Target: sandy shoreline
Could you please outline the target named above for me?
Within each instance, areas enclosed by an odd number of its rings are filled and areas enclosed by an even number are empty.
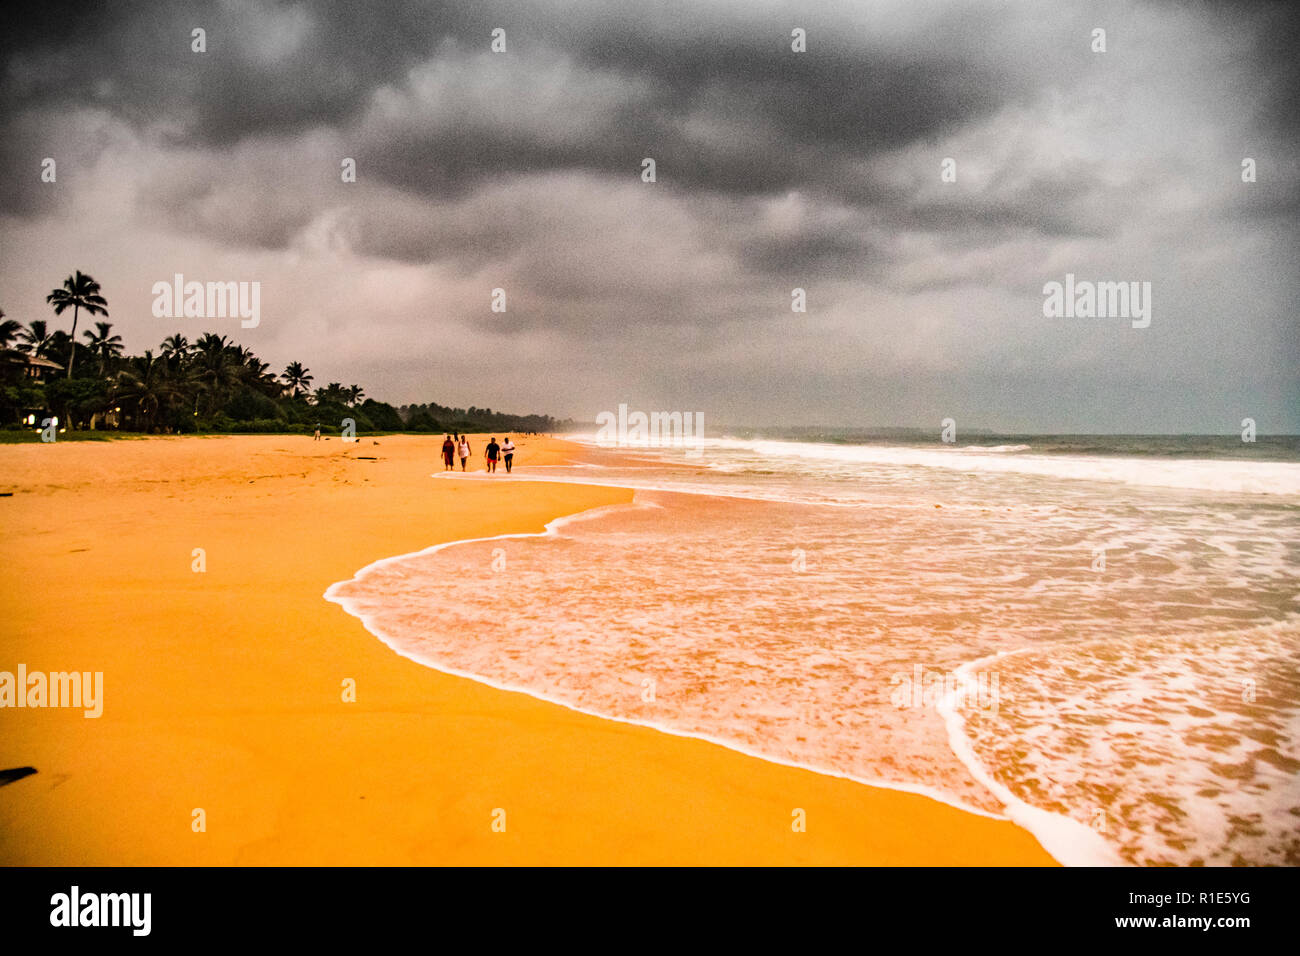
[[[601,719],[422,667],[397,655],[321,594],[371,562],[450,540],[539,531],[555,517],[632,499],[627,489],[540,482],[435,482],[438,439],[392,436],[349,446],[297,436],[241,436],[0,447],[3,528],[0,551],[6,574],[0,669],[104,671],[104,715],[86,720],[79,710],[0,710],[0,769],[32,765],[39,773],[0,788],[0,864],[373,864],[576,863],[1051,864],[1051,860],[1026,831],[915,796],[769,763],[700,741]],[[523,439],[520,468],[567,459],[574,448],[556,440]],[[792,809],[807,811],[807,833],[791,832]],[[356,703],[343,702],[343,682],[356,681]],[[194,808],[206,813],[206,832],[192,830]],[[491,829],[496,809],[506,811],[506,832]],[[195,548],[203,548],[207,571],[193,572]]]

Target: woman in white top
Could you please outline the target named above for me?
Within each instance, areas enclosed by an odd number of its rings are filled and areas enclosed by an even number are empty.
[[[471,453],[471,451],[467,436],[462,435],[458,445],[458,453],[460,457],[462,466],[462,471],[466,471],[466,466],[467,460]]]

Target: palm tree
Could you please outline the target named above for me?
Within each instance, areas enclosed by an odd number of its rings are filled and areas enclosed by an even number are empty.
[[[326,387],[316,389],[314,396],[317,404],[328,401],[341,404],[346,401],[346,391],[340,383],[331,383]]]
[[[301,391],[305,391],[311,384],[313,377],[308,369],[304,368],[300,362],[295,361],[289,364],[281,376],[283,380],[292,390],[293,397],[297,398]]]
[[[195,350],[201,353],[210,354],[215,351],[227,350],[232,344],[224,335],[220,336],[210,332],[201,336],[196,342],[194,346]]]
[[[10,319],[6,319],[4,311],[0,308],[0,350],[8,350],[10,345],[20,334],[22,330],[21,324],[14,320]]]
[[[33,320],[27,328],[19,332],[20,343],[18,349],[35,357],[42,357],[50,349],[51,337],[46,320]]]
[[[269,371],[269,363],[263,362],[250,352],[245,365],[245,375],[249,385],[260,393],[272,398],[277,398],[282,394],[283,389],[274,373]]]
[[[355,384],[346,389],[349,404],[355,407],[361,400],[364,396],[364,392],[361,386]]]
[[[103,374],[108,362],[120,356],[124,350],[121,337],[115,334],[111,334],[112,324],[107,322],[96,322],[96,332],[87,330],[82,333],[88,339],[88,347],[92,355],[98,355],[100,366],[100,374]]]
[[[180,389],[169,379],[169,368],[165,359],[155,358],[151,350],[146,350],[143,356],[131,358],[126,369],[118,372],[118,384],[117,401],[135,405],[138,422],[146,432],[153,426],[159,408],[164,404],[171,404],[181,396]]]
[[[71,346],[72,342],[71,337],[66,330],[60,329],[55,329],[49,336],[46,351],[46,355],[55,356],[66,354]]]
[[[192,347],[184,334],[176,333],[164,340],[160,347],[162,357],[168,361],[178,365],[191,354]]]
[[[238,381],[240,366],[234,361],[235,350],[225,337],[206,332],[196,343],[197,353],[192,377],[205,388],[209,396],[208,413],[214,412]]]
[[[89,315],[99,315],[108,316],[106,299],[100,294],[101,287],[93,278],[77,270],[74,275],[65,279],[62,287],[54,289],[47,297],[47,303],[54,304],[55,315],[61,315],[69,305],[74,308],[74,317],[70,336],[71,340],[67,373],[69,379],[72,375],[76,349],[75,335],[80,310],[85,309]]]

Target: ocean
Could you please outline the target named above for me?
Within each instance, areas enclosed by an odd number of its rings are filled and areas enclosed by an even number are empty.
[[[529,469],[524,455],[513,478],[612,485],[636,489],[634,503],[558,519],[544,533],[459,542],[379,561],[326,592],[396,651],[427,666],[528,693],[593,714],[707,739],[762,758],[919,793],[980,813],[1006,816],[1029,828],[1059,861],[1069,864],[1300,864],[1300,440],[1124,436],[983,436],[956,446],[890,437],[804,435],[702,439],[698,449],[642,447],[605,455],[593,442],[583,464]],[[432,480],[505,481],[505,475],[436,473]]]

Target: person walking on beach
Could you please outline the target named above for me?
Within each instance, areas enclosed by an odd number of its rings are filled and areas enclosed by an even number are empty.
[[[501,446],[501,450],[506,471],[510,473],[512,469],[512,461],[516,446],[511,441],[506,435]]]
[[[489,473],[495,473],[500,447],[493,436],[485,449],[486,468]]]
[[[442,452],[444,463],[444,470],[454,470],[455,444],[450,433],[445,438],[442,448]]]
[[[458,450],[462,467],[462,471],[466,471],[466,466],[467,460],[471,453],[471,449],[466,435],[461,435],[458,446]]]
[[[318,441],[321,440],[321,423],[316,423],[314,431],[314,441]]]

